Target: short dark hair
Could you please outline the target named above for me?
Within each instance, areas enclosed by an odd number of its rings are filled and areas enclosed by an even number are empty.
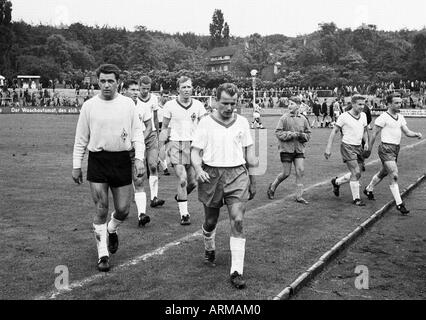
[[[359,100],[366,100],[366,98],[364,96],[360,95],[353,95],[351,99],[352,104],[353,103],[355,103]]]
[[[99,79],[101,73],[106,74],[114,74],[117,81],[119,80],[120,76],[120,70],[116,65],[112,64],[103,64],[96,70],[96,74]]]
[[[140,84],[149,85],[153,84],[152,83],[152,79],[148,76],[142,76],[140,79]]]
[[[393,99],[396,98],[401,98],[401,95],[398,93],[392,93],[386,96],[386,104],[391,104],[393,103]]]
[[[191,81],[192,83],[192,79],[186,76],[183,76],[179,78],[176,83],[177,89],[179,89],[181,84],[187,82],[187,81]]]
[[[131,85],[135,85],[139,86],[138,82],[136,80],[132,79],[125,81],[123,87],[123,88],[127,90]]]
[[[217,100],[221,100],[220,99],[223,91],[224,92],[228,94],[233,97],[234,96],[237,94],[238,94],[238,88],[235,84],[231,83],[223,83],[225,84],[221,84],[217,89],[216,96]]]

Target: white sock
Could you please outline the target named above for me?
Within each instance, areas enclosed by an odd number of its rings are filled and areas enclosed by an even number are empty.
[[[117,232],[119,227],[123,222],[118,220],[114,217],[115,212],[113,212],[111,216],[111,220],[109,221],[107,229],[109,233],[115,233]]]
[[[374,175],[370,183],[367,187],[367,191],[372,192],[374,191],[374,187],[380,183],[382,179],[379,178],[378,174]]]
[[[304,185],[302,184],[298,184],[297,186],[296,199],[298,199],[302,198],[304,190]]]
[[[146,193],[144,192],[138,192],[140,193],[135,193],[135,200],[137,208],[138,213],[138,217],[142,216],[141,215],[146,213]]]
[[[215,249],[215,245],[216,227],[213,231],[209,232],[205,231],[204,226],[202,226],[202,228],[204,239],[205,250],[208,251],[214,251]]]
[[[158,196],[158,176],[152,176],[152,174],[149,178],[149,182],[150,190],[151,200]]]
[[[243,275],[244,261],[245,251],[245,247],[246,239],[238,238],[231,237],[230,240],[231,258],[232,262],[231,267],[231,275],[236,271],[238,274]]]
[[[107,256],[109,257],[109,253],[107,245],[107,223],[99,225],[93,224],[94,231],[97,244],[98,256],[100,258]]]
[[[181,201],[183,202],[178,202],[179,211],[181,216],[181,217],[189,215],[188,208],[188,201]]]
[[[399,186],[396,182],[395,184],[390,185],[390,189],[395,200],[396,204],[397,205],[403,204],[401,203],[404,201],[402,201],[399,189]]]
[[[340,186],[340,185],[345,184],[349,182],[350,182],[351,174],[352,173],[347,173],[347,174],[337,179],[336,180],[336,184]]]
[[[360,199],[360,185],[359,181],[350,181],[350,187],[353,198],[353,200]]]

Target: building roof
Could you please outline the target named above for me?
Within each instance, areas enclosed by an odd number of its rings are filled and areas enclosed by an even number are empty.
[[[237,46],[229,46],[225,47],[220,47],[214,48],[208,52],[207,52],[206,56],[209,58],[225,56],[233,56],[238,51],[239,47]]]

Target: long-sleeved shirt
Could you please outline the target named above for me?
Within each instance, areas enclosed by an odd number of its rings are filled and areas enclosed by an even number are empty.
[[[135,105],[132,99],[119,95],[114,99],[109,101],[103,100],[97,95],[83,104],[77,124],[73,156],[73,168],[80,168],[86,149],[92,152],[98,152],[102,151],[115,152],[130,151],[134,146],[135,150],[135,158],[142,160],[144,159],[145,148],[144,137],[141,123],[136,112]]]
[[[302,115],[295,116],[295,115],[290,113],[282,116],[279,121],[275,131],[276,136],[279,141],[278,147],[280,152],[289,153],[304,153],[305,151],[306,143],[310,140],[311,136],[311,131],[309,123],[306,117]],[[303,133],[303,140],[292,136],[295,132],[299,133]]]

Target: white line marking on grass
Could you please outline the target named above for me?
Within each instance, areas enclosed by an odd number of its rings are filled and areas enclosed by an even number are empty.
[[[99,279],[106,277],[111,277],[115,275],[115,273],[126,270],[130,267],[154,257],[163,255],[169,249],[179,246],[181,243],[189,241],[198,237],[202,236],[201,231],[198,231],[173,242],[167,244],[155,250],[128,261],[116,267],[114,267],[112,271],[108,273],[99,273],[94,275],[72,283],[69,285],[68,289],[58,290],[54,290],[42,295],[39,295],[33,299],[37,300],[56,299],[60,294],[68,293],[75,289],[81,288]],[[246,212],[246,216],[255,213],[259,210],[263,210],[281,203],[286,200],[293,198],[296,194],[295,193],[285,197],[285,198],[273,201],[262,206],[253,209]],[[306,192],[330,183],[331,180],[326,180],[307,187],[304,191]],[[411,149],[426,142],[426,140],[421,141],[401,148],[401,150]],[[365,165],[368,166],[373,165],[381,161],[377,159],[369,162]],[[227,223],[224,219],[220,223]]]

